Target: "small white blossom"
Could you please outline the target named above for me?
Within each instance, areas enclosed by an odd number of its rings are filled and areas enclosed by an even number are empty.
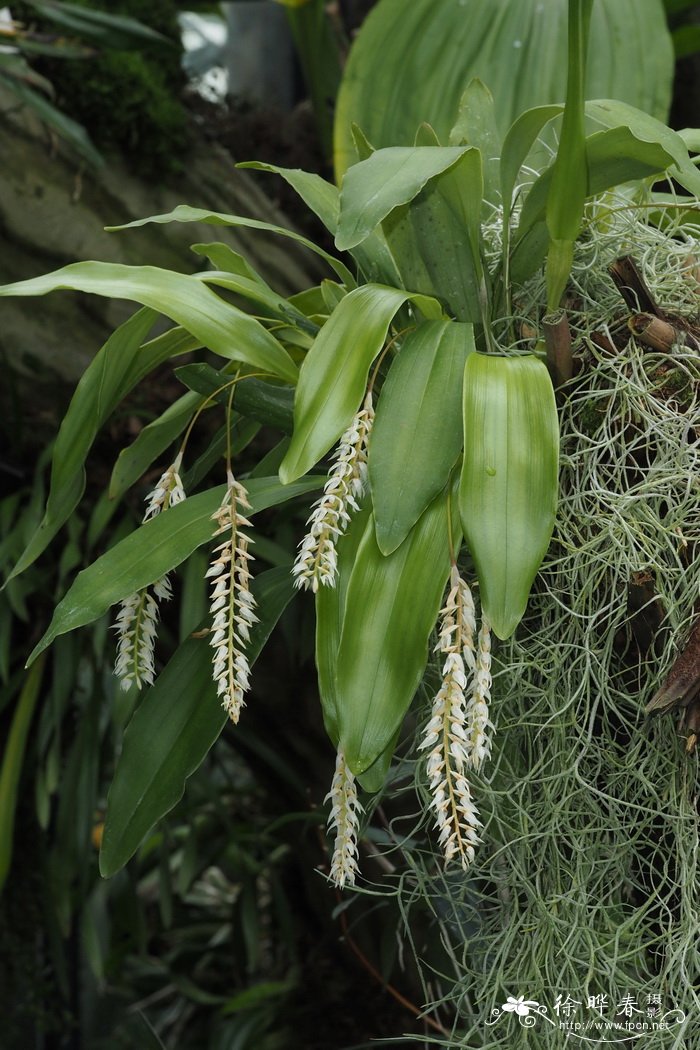
[[[154,489],[146,498],[147,506],[144,516],[143,521],[147,521],[165,509],[173,506],[185,499],[185,494],[179,471],[182,463],[182,454],[180,453],[173,462],[161,476]]]
[[[330,792],[324,801],[331,800],[331,809],[328,821],[328,828],[335,831],[335,841],[330,873],[330,878],[337,887],[343,888],[347,885],[354,885],[358,866],[358,850],[357,841],[360,815],[362,807],[358,799],[354,776],[346,764],[342,750],[338,748],[335,770]]]
[[[480,769],[490,754],[492,745],[489,730],[495,729],[489,718],[489,703],[491,696],[491,660],[490,625],[486,617],[482,615],[482,624],[479,634],[472,693],[466,711],[467,758],[469,766],[476,770]]]
[[[171,600],[172,588],[169,575],[165,575],[151,585],[153,593],[146,587],[122,601],[114,625],[118,635],[117,650],[114,673],[121,681],[122,688],[128,690],[134,683],[139,688],[153,683],[155,671],[154,653],[159,613],[157,600]],[[185,494],[179,473],[182,457],[180,453],[173,464],[164,472],[154,490],[146,497],[147,507],[143,518],[144,522],[184,500]]]
[[[481,824],[464,771],[471,763],[472,746],[467,725],[465,692],[467,685],[466,668],[476,673],[478,663],[474,651],[474,635],[476,628],[473,599],[466,583],[460,578],[457,568],[453,564],[450,580],[450,588],[441,616],[437,649],[445,655],[441,686],[433,702],[431,714],[420,748],[429,749],[426,765],[436,826],[446,864],[457,857],[465,870],[474,859],[475,849],[479,841],[477,831]]]
[[[214,535],[227,534],[227,539],[214,549],[215,556],[206,574],[213,582],[211,597],[212,628],[210,643],[213,649],[213,676],[222,705],[233,722],[237,723],[244,703],[243,695],[249,689],[250,668],[245,648],[250,639],[250,629],[257,620],[254,597],[250,591],[251,574],[247,565],[253,559],[248,549],[251,540],[240,529],[251,524],[239,511],[239,507],[251,509],[246,489],[229,474],[227,489],[220,507],[213,517],[218,526]]]
[[[335,462],[329,473],[322,497],[314,504],[308,522],[309,530],[299,545],[298,553],[292,570],[297,587],[310,589],[315,593],[319,586],[334,586],[337,573],[337,561],[336,542],[349,526],[352,511],[357,511],[367,485],[367,444],[374,417],[371,394],[368,393],[363,406],[341,438],[334,456]]]
[[[121,687],[127,691],[134,683],[139,689],[144,685],[152,685],[155,676],[154,652],[158,615],[158,604],[147,587],[126,599],[121,603],[114,626],[118,634],[117,654],[114,673],[121,681]]]

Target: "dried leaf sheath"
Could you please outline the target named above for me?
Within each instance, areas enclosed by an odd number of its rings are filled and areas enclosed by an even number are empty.
[[[237,724],[244,701],[243,697],[249,686],[250,666],[244,649],[250,640],[250,629],[257,620],[255,613],[255,602],[250,590],[251,574],[247,565],[253,556],[247,551],[251,541],[241,529],[251,524],[239,511],[239,507],[251,509],[246,489],[228,473],[228,486],[220,507],[214,516],[218,526],[213,536],[227,535],[226,540],[215,549],[215,556],[205,576],[214,580],[211,596],[212,630],[210,642],[214,650],[213,665],[213,676],[222,705],[233,722]]]

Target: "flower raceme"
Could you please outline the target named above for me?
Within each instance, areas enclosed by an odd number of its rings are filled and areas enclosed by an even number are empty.
[[[167,574],[151,585],[133,594],[122,601],[114,624],[118,638],[114,673],[120,679],[122,688],[127,691],[134,683],[139,689],[153,683],[155,674],[154,654],[159,614],[158,600],[168,600],[173,596],[170,580]],[[174,461],[161,476],[152,492],[146,498],[147,507],[143,519],[143,523],[185,499],[185,494],[180,475],[182,457],[180,453]]]
[[[488,710],[487,703],[490,693],[490,632],[488,623],[484,618],[478,639],[478,652],[475,652],[474,638],[476,627],[474,605],[470,589],[453,564],[450,579],[450,588],[441,616],[436,650],[444,655],[441,686],[433,702],[431,714],[420,748],[428,749],[427,770],[436,827],[446,863],[458,858],[465,870],[473,860],[481,824],[465,774],[466,767],[479,768],[490,751]],[[466,700],[467,678],[465,666],[474,675],[474,685],[468,706]]]
[[[330,878],[338,888],[343,888],[347,885],[354,885],[358,866],[358,855],[357,838],[360,814],[363,809],[358,799],[354,776],[347,765],[342,750],[338,748],[335,770],[330,792],[324,801],[331,800],[331,809],[328,822],[329,829],[335,830],[335,840],[330,872]]]
[[[251,525],[241,512],[240,508],[250,510],[250,504],[245,486],[236,481],[229,470],[227,489],[221,504],[213,517],[218,526],[213,536],[227,535],[225,541],[215,548],[215,556],[206,574],[213,582],[211,597],[212,630],[210,642],[214,650],[213,661],[213,676],[222,705],[233,722],[237,723],[244,703],[243,696],[249,688],[250,665],[244,649],[250,640],[250,629],[257,620],[254,597],[250,591],[251,574],[247,565],[253,558],[248,549],[251,540],[241,529]]]
[[[372,395],[368,392],[363,405],[341,437],[322,496],[314,505],[307,523],[309,530],[301,542],[292,571],[298,588],[310,589],[315,593],[319,586],[334,586],[337,574],[337,561],[336,542],[349,526],[352,511],[357,511],[367,485],[367,445],[374,417]]]

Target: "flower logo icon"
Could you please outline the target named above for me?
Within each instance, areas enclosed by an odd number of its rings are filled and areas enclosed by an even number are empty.
[[[536,1009],[540,1004],[536,1001],[530,1000],[526,1000],[524,996],[514,997],[508,995],[506,1003],[503,1004],[502,1009],[505,1012],[511,1012],[523,1017],[529,1015],[531,1009]]]

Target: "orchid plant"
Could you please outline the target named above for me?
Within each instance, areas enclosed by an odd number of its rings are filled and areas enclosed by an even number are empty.
[[[325,727],[336,754],[329,822],[336,838],[330,877],[339,887],[353,883],[358,867],[359,794],[381,789],[406,715],[424,675],[434,631],[442,675],[421,739],[432,812],[445,860],[468,866],[478,845],[480,821],[469,773],[487,761],[492,747],[490,644],[515,632],[553,530],[557,506],[558,428],[556,389],[572,376],[564,297],[576,240],[593,222],[588,203],[623,183],[648,206],[653,180],[665,175],[700,196],[700,180],[682,137],[629,104],[607,100],[584,102],[584,75],[592,0],[570,0],[567,103],[538,106],[520,115],[501,140],[490,93],[478,79],[468,83],[446,143],[426,124],[417,129],[415,145],[374,149],[358,127],[353,133],[357,158],[337,186],[306,172],[250,163],[287,179],[334,236],[337,257],[304,240],[326,262],[333,277],[284,300],[240,255],[218,243],[194,245],[211,268],[189,276],[150,267],[87,262],[0,289],[0,295],[36,296],[62,289],[132,300],[143,307],[113,333],[80,382],[56,440],[46,514],[13,573],[21,573],[45,550],[81,499],[87,450],[112,409],[157,365],[204,347],[218,358],[175,369],[189,391],[122,452],[114,467],[109,494],[117,499],[160,459],[169,463],[151,495],[142,525],[81,572],[59,604],[30,664],[58,637],[116,610],[116,672],[125,685],[149,689],[126,731],[110,794],[100,866],[105,877],[124,866],[154,822],[170,809],[225,724],[242,718],[252,667],[285,607],[303,588],[313,592],[316,609],[316,666]],[[157,674],[154,653],[158,603],[172,594],[169,574],[212,539],[210,615]],[[255,572],[255,514],[319,492],[291,564]],[[281,443],[248,478],[238,474],[237,455],[260,421],[280,428]],[[262,229],[300,240],[299,235],[249,219],[185,207],[133,223],[195,222]],[[188,439],[204,408],[221,403],[227,421],[203,462],[188,462]],[[517,322],[519,297],[543,267],[547,278],[539,331],[523,336]],[[560,122],[558,149],[544,163],[540,135]],[[148,338],[159,314],[174,323],[165,333]],[[218,288],[246,301],[245,311],[217,293]]]

